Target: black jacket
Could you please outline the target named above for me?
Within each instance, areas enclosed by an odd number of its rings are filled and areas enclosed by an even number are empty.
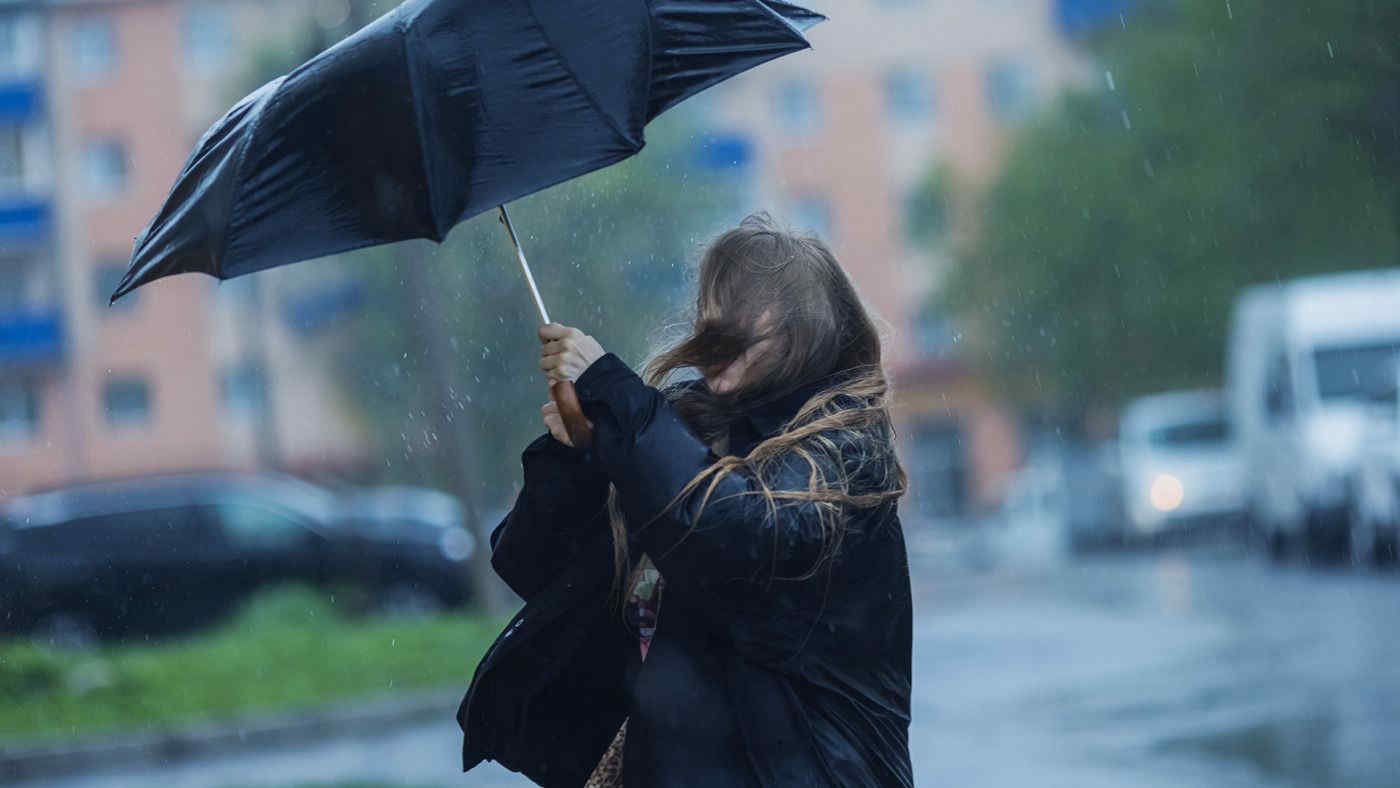
[[[853,513],[839,559],[808,581],[770,580],[775,560],[779,577],[804,572],[821,545],[813,503],[781,502],[773,515],[756,490],[752,477],[733,472],[713,491],[697,529],[681,541],[701,496],[693,495],[662,518],[640,530],[695,474],[718,459],[682,422],[666,395],[646,384],[612,353],[591,365],[575,383],[582,405],[596,432],[589,451],[573,450],[546,434],[531,444],[522,457],[526,482],[513,509],[491,536],[494,567],[527,602],[483,657],[457,715],[464,734],[464,770],[489,757],[545,786],[580,787],[630,710],[629,666],[638,644],[608,607],[613,555],[605,505],[607,481],[616,484],[629,526],[631,555],[649,554],[667,582],[654,649],[665,639],[668,618],[684,614],[688,627],[704,629],[722,680],[717,685],[740,729],[750,767],[731,784],[754,781],[765,786],[912,786],[908,746],[912,614],[906,552],[894,502]],[[814,391],[809,387],[745,419],[749,435],[736,428],[730,449],[738,454],[778,429]],[[685,763],[687,741],[654,742],[662,758],[645,785],[696,785]],[[778,489],[806,489],[811,469],[794,455],[768,483]],[[862,446],[840,445],[849,469],[859,465]],[[857,491],[882,482],[857,474]]]

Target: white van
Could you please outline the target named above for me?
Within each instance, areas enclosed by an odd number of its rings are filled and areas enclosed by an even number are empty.
[[[1296,546],[1317,557],[1338,558],[1348,553],[1348,508],[1368,424],[1368,395],[1376,388],[1376,378],[1392,372],[1391,360],[1400,349],[1400,270],[1390,269],[1305,278],[1246,289],[1235,304],[1227,350],[1226,385],[1231,419],[1245,462],[1246,502],[1252,523],[1277,558]]]

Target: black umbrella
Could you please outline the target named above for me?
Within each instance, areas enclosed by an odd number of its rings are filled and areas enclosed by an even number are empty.
[[[644,125],[674,104],[708,87],[771,59],[808,47],[801,32],[824,17],[777,0],[409,0],[350,37],[240,101],[202,136],[160,211],[136,240],[129,270],[111,297],[114,301],[138,286],[175,273],[200,272],[224,279],[276,266],[378,244],[417,238],[441,240],[461,221],[551,185],[617,162],[644,147]],[[549,322],[523,255],[519,254],[542,321]],[[586,425],[576,407],[567,409],[577,425]]]
[[[441,240],[456,223],[514,199],[626,158],[642,148],[644,124],[684,98],[761,63],[808,46],[800,31],[823,17],[783,2],[762,0],[410,0],[290,73],[272,81],[238,103],[204,134],[161,209],[136,242],[130,269],[112,298],[166,275],[196,271],[224,278],[356,248],[414,238]]]

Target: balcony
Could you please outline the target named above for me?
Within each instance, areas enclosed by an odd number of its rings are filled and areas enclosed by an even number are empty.
[[[17,195],[0,193],[0,249],[33,246],[45,241],[50,237],[52,214],[49,200]]]
[[[11,367],[61,362],[64,353],[62,312],[56,307],[39,309],[22,309],[11,311],[0,308],[0,369]]]
[[[1056,0],[1054,5],[1057,25],[1062,33],[1069,36],[1078,36],[1094,33],[1110,22],[1117,23],[1119,14],[1131,12],[1137,4],[1137,0]]]
[[[20,125],[25,125],[39,118],[44,112],[44,97],[42,85],[38,80],[30,79],[0,78],[0,123]]]

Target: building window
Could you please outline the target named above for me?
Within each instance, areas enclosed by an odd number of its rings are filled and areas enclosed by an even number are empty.
[[[21,125],[14,123],[7,123],[0,126],[0,184],[12,187],[22,182],[24,174],[23,162],[24,158],[24,130]]]
[[[187,60],[194,69],[204,73],[216,72],[227,66],[233,47],[233,33],[232,22],[225,8],[209,4],[191,6],[187,11],[182,24],[182,46]]]
[[[6,14],[0,17],[0,72],[8,72],[17,71],[20,58],[19,16],[14,14]]]
[[[125,189],[128,172],[128,161],[125,146],[119,141],[107,140],[90,144],[84,149],[82,163],[86,188],[89,194],[96,196],[107,196],[119,193]]]
[[[103,387],[103,404],[107,423],[114,427],[124,427],[148,424],[151,416],[150,389],[149,385],[145,380],[137,378],[124,378],[108,381]]]
[[[135,304],[139,296],[137,292],[129,293],[113,305],[110,298],[125,275],[127,268],[126,262],[114,260],[101,263],[96,267],[94,279],[95,287],[94,295],[97,307],[101,310],[109,310],[113,312],[128,310]]]
[[[110,19],[105,17],[90,17],[79,22],[72,31],[72,56],[79,76],[87,80],[92,80],[106,76],[115,69],[117,57],[116,36],[114,25]]]
[[[0,74],[8,77],[36,75],[40,70],[40,51],[42,30],[39,15],[31,11],[11,11],[0,15]],[[36,6],[40,4],[29,3],[25,5]]]
[[[937,245],[943,242],[951,224],[953,203],[953,184],[952,175],[947,165],[938,165],[906,191],[902,201],[905,238],[921,246]]]
[[[267,408],[267,379],[262,366],[252,362],[243,362],[230,368],[223,373],[220,383],[220,394],[222,409],[233,419],[250,421],[260,418]]]
[[[808,133],[817,129],[821,123],[819,102],[816,88],[810,81],[802,79],[790,79],[781,84],[776,92],[775,105],[778,124],[785,131],[793,133]]]
[[[55,304],[57,280],[51,261],[41,252],[30,250],[6,249],[0,244],[0,312],[38,312],[50,310]]]
[[[39,415],[38,396],[34,385],[26,381],[0,381],[0,443],[27,441],[37,432]]]
[[[1030,109],[1032,93],[1031,75],[1028,67],[1023,63],[1015,61],[1001,61],[991,65],[985,73],[984,88],[986,99],[993,115],[1003,123],[1013,123],[1023,119]]]
[[[797,197],[793,204],[793,218],[798,232],[812,232],[825,241],[832,237],[834,227],[832,209],[829,201],[824,195],[808,194]]]
[[[895,66],[887,72],[884,79],[885,106],[888,117],[895,123],[901,125],[917,125],[925,122],[933,115],[934,107],[932,88],[923,71],[909,66]]]

